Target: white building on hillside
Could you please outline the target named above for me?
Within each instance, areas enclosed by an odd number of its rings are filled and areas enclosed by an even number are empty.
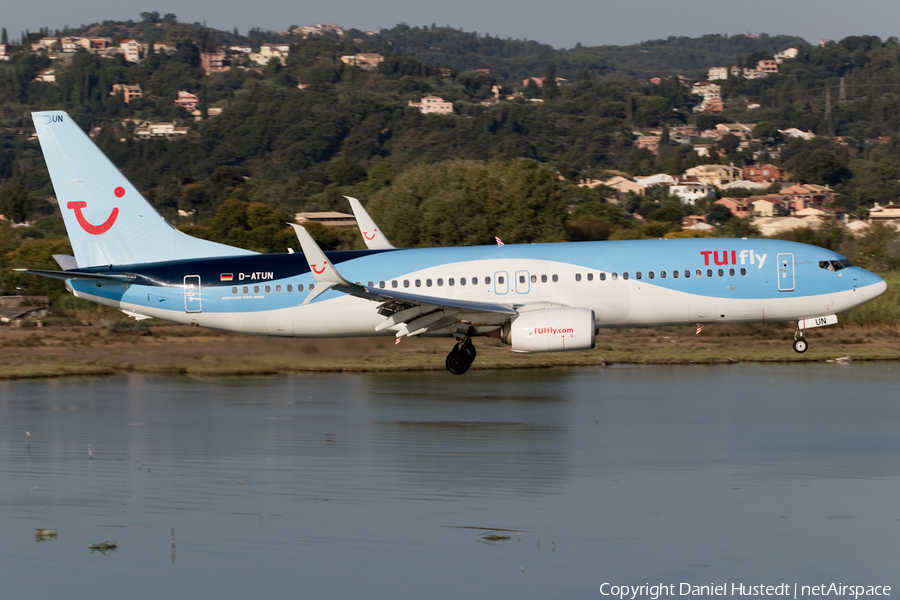
[[[678,197],[682,205],[693,205],[697,200],[705,198],[715,198],[716,194],[716,190],[715,186],[699,183],[681,183],[683,184],[673,185],[669,189],[670,194]]]
[[[635,182],[645,187],[645,188],[653,185],[668,186],[676,184],[676,180],[673,176],[663,173],[661,173],[645,177],[635,177]]]

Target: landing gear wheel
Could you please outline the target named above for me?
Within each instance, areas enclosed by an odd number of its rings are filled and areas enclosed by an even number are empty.
[[[462,375],[468,370],[471,364],[467,353],[454,347],[454,348],[447,356],[445,364],[449,372],[455,375]]]
[[[464,343],[462,349],[468,356],[469,364],[473,363],[476,357],[477,353],[473,343],[472,343],[471,339],[467,339]]]
[[[793,349],[798,353],[804,353],[808,348],[808,342],[803,338],[801,337],[796,339],[793,343]]]

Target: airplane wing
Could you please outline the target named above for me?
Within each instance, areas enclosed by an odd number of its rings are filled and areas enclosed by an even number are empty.
[[[349,201],[356,220],[368,249],[395,249],[371,217],[363,207],[359,200],[348,196],[343,196]]]
[[[18,272],[34,275],[63,280],[73,279],[86,280],[91,280],[105,282],[132,283],[137,279],[134,275],[120,274],[85,273],[81,272],[65,271],[56,271],[36,269],[29,269],[17,268],[12,270]]]
[[[374,329],[378,331],[397,326],[396,337],[413,336],[429,333],[452,333],[460,329],[464,332],[473,326],[495,328],[519,313],[513,306],[497,303],[480,302],[421,295],[370,287],[347,281],[333,266],[305,228],[299,225],[291,224],[295,231],[311,270],[318,283],[314,295],[310,295],[304,303],[308,302],[330,289],[379,303],[379,313],[387,318]]]

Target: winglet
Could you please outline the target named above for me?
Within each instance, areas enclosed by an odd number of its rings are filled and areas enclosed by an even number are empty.
[[[363,236],[368,249],[372,250],[379,249],[397,249],[389,241],[364,208],[358,199],[348,196],[344,196],[350,203],[359,228]]]
[[[304,227],[291,223],[287,223],[293,227],[300,243],[304,255],[309,265],[314,277],[319,284],[334,284],[354,285],[343,278],[327,258],[325,254]]]

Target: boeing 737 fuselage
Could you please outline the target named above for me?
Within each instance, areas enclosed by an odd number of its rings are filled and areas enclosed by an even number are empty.
[[[287,337],[442,336],[456,340],[445,364],[452,374],[464,374],[476,356],[472,337],[495,335],[520,353],[592,349],[598,327],[638,327],[668,325],[797,322],[794,350],[806,351],[805,329],[837,322],[836,314],[861,305],[886,291],[886,284],[879,276],[853,265],[833,251],[798,243],[763,239],[710,239],[646,240],[412,249],[394,249],[356,199],[350,199],[369,251],[323,252],[303,228],[294,224],[303,253],[265,255],[193,238],[169,226],[65,113],[55,111],[32,114],[75,255],[57,258],[64,271],[23,271],[63,279],[74,295],[122,310],[137,319],[154,318],[241,333]]]

